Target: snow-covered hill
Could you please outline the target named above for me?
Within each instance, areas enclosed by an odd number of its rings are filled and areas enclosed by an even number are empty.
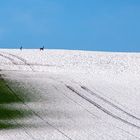
[[[35,50],[22,50],[24,51],[16,50],[1,50],[0,53],[1,65],[4,65],[0,68],[3,69],[24,70],[28,71],[31,70],[31,72],[34,68],[34,71],[48,71],[48,67],[54,69],[61,69],[67,70],[72,67],[71,71],[74,70],[78,71],[77,70],[94,73],[109,73],[107,72],[116,73],[129,72],[137,74],[140,73],[140,54],[138,53],[130,53],[132,54],[124,53],[110,53],[83,51],[79,51],[59,50],[48,50],[41,52],[43,51]],[[29,67],[31,66],[32,68]]]
[[[59,140],[67,139],[74,140],[131,140],[140,139],[140,53],[120,53],[80,51],[58,50],[47,50],[43,51],[35,50],[8,50],[0,49],[0,65],[1,75],[7,80],[11,90],[15,93],[20,89],[26,92],[20,93],[30,96],[33,100],[27,102],[22,100],[20,104],[16,103],[11,105],[19,108],[23,108],[32,112],[31,116],[26,118],[11,120],[14,124],[20,124],[21,128],[9,129],[4,129],[0,131],[0,139],[12,139],[16,139]]]

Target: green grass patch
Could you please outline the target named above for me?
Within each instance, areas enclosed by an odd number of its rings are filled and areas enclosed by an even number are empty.
[[[0,104],[16,103],[21,102],[18,98],[17,100],[17,97],[14,95],[13,94],[7,86],[4,80],[2,79],[0,79]]]
[[[20,125],[7,122],[1,122],[0,120],[0,130],[7,129],[5,130],[9,129],[13,129],[20,128]]]
[[[27,109],[19,108],[19,106],[21,105],[27,101],[29,101],[28,97],[27,96],[25,97],[22,93],[21,91],[17,93],[16,93],[10,89],[10,88],[7,84],[7,82],[0,77],[0,129],[8,129],[13,128],[22,127],[22,125],[16,123],[16,119],[20,119],[22,120],[23,118],[31,116],[31,114],[32,114],[30,110],[26,108]],[[9,123],[10,120],[13,123]],[[16,105],[17,107],[16,107],[15,108],[15,103]]]

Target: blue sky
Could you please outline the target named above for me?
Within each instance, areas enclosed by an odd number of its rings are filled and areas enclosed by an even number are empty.
[[[43,45],[47,48],[52,49],[72,49],[104,51],[134,51],[132,52],[140,51],[140,0],[1,0],[0,7],[0,48],[17,48],[21,45],[26,48],[38,48]]]

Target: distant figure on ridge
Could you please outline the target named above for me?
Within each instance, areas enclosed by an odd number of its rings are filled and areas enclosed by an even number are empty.
[[[20,49],[21,51],[23,47],[21,45]]]
[[[43,51],[44,50],[44,46],[40,48],[40,51]]]

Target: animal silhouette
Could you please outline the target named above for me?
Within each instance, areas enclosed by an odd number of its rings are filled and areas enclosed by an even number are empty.
[[[21,50],[24,48],[21,46],[20,49]]]
[[[44,46],[40,48],[40,51],[43,51],[44,50]]]

